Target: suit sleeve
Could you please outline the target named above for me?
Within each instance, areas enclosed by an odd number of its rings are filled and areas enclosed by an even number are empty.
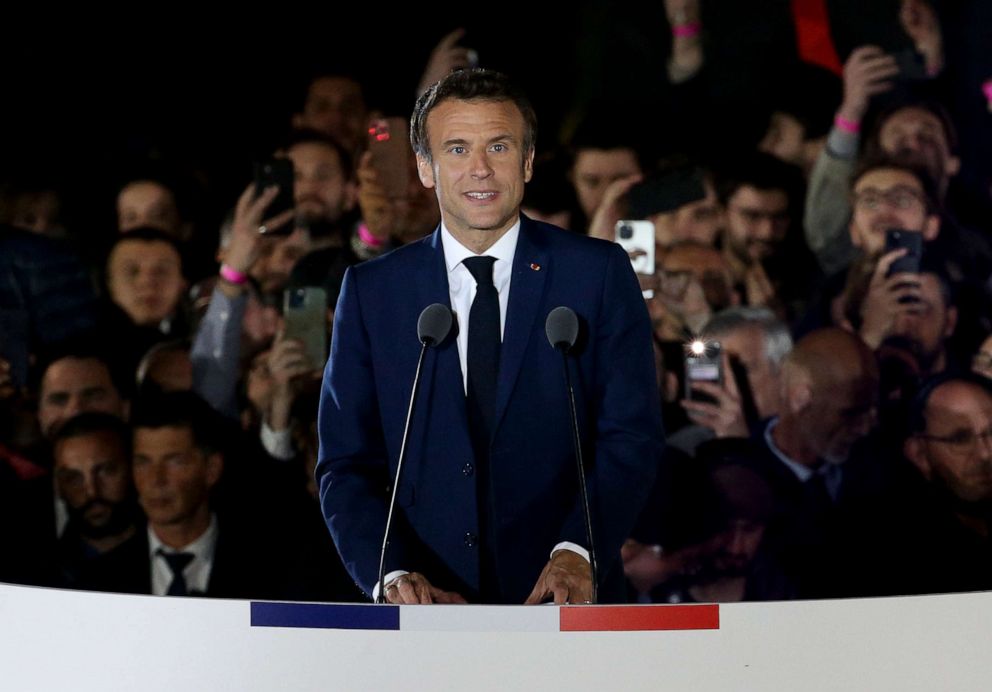
[[[604,568],[617,556],[623,543],[630,534],[652,488],[660,462],[664,438],[661,420],[659,392],[657,388],[650,321],[638,283],[625,252],[613,245],[605,272],[598,319],[591,327],[590,346],[593,350],[593,378],[586,385],[592,438],[586,446],[594,449],[595,464],[587,473],[596,547]],[[581,508],[577,507],[567,519],[562,539],[586,545]]]
[[[318,416],[319,448],[316,472],[322,512],[347,570],[366,594],[370,594],[377,579],[379,556],[386,519],[390,478],[388,458],[379,411],[369,329],[362,312],[358,275],[350,268],[345,275],[335,314],[331,352],[324,375]],[[395,527],[390,546],[386,572],[402,568],[410,569],[411,562],[406,558],[399,527]]]

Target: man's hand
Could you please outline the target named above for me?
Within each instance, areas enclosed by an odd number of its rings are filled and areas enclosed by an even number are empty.
[[[620,200],[630,189],[633,185],[642,180],[643,176],[637,174],[619,179],[611,183],[605,190],[601,203],[594,213],[588,228],[588,235],[594,237],[613,242],[615,238],[615,230],[617,222],[621,220]]]
[[[549,596],[553,596],[555,605],[570,603],[590,603],[592,596],[591,564],[581,556],[573,551],[563,549],[554,552],[543,570],[525,604],[539,604]]]
[[[942,33],[936,13],[932,5],[925,0],[902,0],[900,5],[899,20],[904,31],[914,43],[916,50],[924,56],[928,75],[936,75],[943,67]]]
[[[265,417],[270,428],[275,431],[285,430],[289,427],[292,405],[298,391],[301,378],[308,374],[318,376],[321,372],[313,368],[303,343],[296,339],[284,339],[279,337],[268,356],[268,367],[273,383],[271,399]]]
[[[906,254],[905,247],[885,254],[880,259],[871,278],[867,292],[860,309],[862,320],[860,335],[867,345],[874,350],[890,335],[898,317],[904,314],[916,312],[919,308],[918,304],[921,299],[921,290],[918,273],[896,273],[886,278],[886,273],[895,261]]]
[[[255,198],[253,183],[242,194],[237,202],[231,235],[231,240],[224,252],[224,263],[236,271],[247,274],[258,257],[260,244],[263,237],[259,230],[261,226],[277,228],[290,221],[296,211],[291,209],[263,222],[265,211],[278,194],[279,190],[278,186],[271,186],[265,189],[261,195]],[[218,286],[224,291],[231,294],[240,292],[241,288],[222,281]]]
[[[386,584],[384,595],[388,603],[408,605],[413,604],[463,604],[468,602],[460,594],[442,590],[434,586],[421,574],[414,572],[401,575]]]
[[[878,47],[869,45],[857,48],[850,55],[844,66],[843,76],[844,92],[843,102],[838,112],[838,116],[855,123],[860,123],[868,108],[871,97],[889,90],[893,87],[893,78],[899,73],[899,68],[894,58]]]
[[[429,58],[418,87],[418,95],[422,94],[431,86],[454,70],[470,67],[474,67],[478,60],[476,52],[472,49],[456,45],[464,36],[466,31],[460,27],[443,37],[433,50]]]
[[[681,401],[682,407],[686,410],[689,417],[694,423],[713,430],[718,438],[737,437],[747,437],[749,433],[743,411],[740,396],[727,353],[723,352],[721,356],[724,380],[722,385],[709,382],[693,381],[690,386],[692,390],[711,395],[717,403],[688,400]]]

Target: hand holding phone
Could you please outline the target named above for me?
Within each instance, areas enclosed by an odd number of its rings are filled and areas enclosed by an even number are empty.
[[[652,276],[655,272],[655,231],[653,222],[638,220],[622,220],[617,222],[615,230],[615,241],[628,252],[634,272],[643,276]],[[648,289],[643,292],[645,298],[650,298],[654,295],[653,290]]]
[[[267,217],[275,217],[295,208],[294,171],[292,161],[286,158],[276,158],[271,160],[254,164],[254,176],[255,198],[260,198],[268,188],[277,187],[279,191],[266,209]],[[293,224],[291,220],[277,225],[263,225],[265,235],[287,235],[293,231]]]

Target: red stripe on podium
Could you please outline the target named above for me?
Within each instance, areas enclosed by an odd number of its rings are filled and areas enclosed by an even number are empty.
[[[621,631],[706,630],[719,629],[719,607],[716,603],[703,605],[656,605],[634,606],[560,606],[560,631]]]

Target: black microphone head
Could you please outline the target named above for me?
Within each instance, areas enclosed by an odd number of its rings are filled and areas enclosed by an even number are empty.
[[[576,342],[579,331],[579,323],[576,313],[568,307],[561,306],[553,309],[549,314],[546,321],[546,333],[550,344],[556,349],[561,349],[567,352]]]
[[[453,321],[453,316],[449,307],[440,303],[435,303],[425,308],[419,316],[417,328],[419,341],[429,346],[433,346],[442,342],[448,335],[451,329]]]

